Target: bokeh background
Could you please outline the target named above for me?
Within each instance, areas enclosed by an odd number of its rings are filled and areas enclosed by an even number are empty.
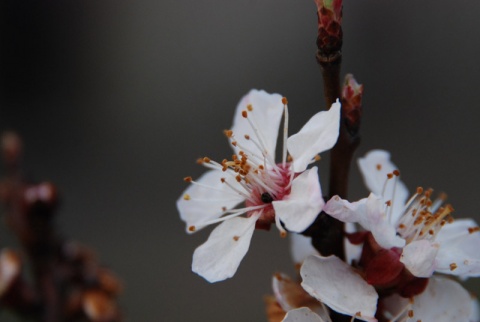
[[[120,301],[128,321],[264,321],[263,295],[270,293],[271,273],[278,271],[294,272],[288,250],[288,240],[280,239],[276,230],[255,232],[250,250],[233,279],[212,286],[189,270],[194,248],[207,239],[209,229],[188,237],[176,211],[175,202],[187,185],[181,180],[186,175],[199,176],[204,170],[195,164],[195,158],[206,155],[219,160],[231,153],[221,130],[230,127],[234,106],[251,87],[281,93],[289,98],[291,133],[295,133],[313,113],[324,108],[321,76],[315,60],[316,17],[314,1],[269,0],[57,1],[28,1],[6,0],[0,2],[0,130],[16,130],[25,139],[25,166],[37,179],[57,182],[64,198],[58,217],[58,226],[64,234],[96,248],[103,262],[114,269],[124,280],[126,290]],[[480,220],[479,174],[480,154],[480,89],[480,1],[436,1],[344,0],[344,27],[343,74],[351,72],[365,87],[362,141],[357,157],[374,148],[389,149],[402,172],[403,179],[412,190],[419,185],[447,192],[458,216],[472,216]],[[367,195],[355,166],[352,171],[351,198],[359,198]],[[12,243],[12,236],[2,228],[0,246]],[[326,187],[328,162],[320,162],[322,182]],[[471,281],[469,288],[480,291],[479,285]],[[13,320],[0,312],[0,320]]]

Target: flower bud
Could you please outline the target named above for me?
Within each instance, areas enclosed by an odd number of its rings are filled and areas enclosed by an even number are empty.
[[[341,51],[343,35],[341,24],[342,20],[342,0],[314,0],[317,6],[318,26],[317,46],[320,52],[321,56],[326,57],[335,56]]]
[[[357,83],[352,74],[346,74],[344,85],[342,91],[342,105],[344,120],[345,118],[348,131],[353,135],[357,133],[359,129],[362,113],[362,107],[363,85]]]

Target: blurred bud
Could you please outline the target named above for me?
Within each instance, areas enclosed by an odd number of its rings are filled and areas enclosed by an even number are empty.
[[[343,40],[343,34],[341,25],[342,19],[342,0],[314,0],[317,6],[318,26],[317,46],[320,52],[321,56],[326,57],[334,56],[338,55],[341,49]]]
[[[344,85],[342,91],[342,106],[344,119],[345,119],[348,131],[354,136],[358,131],[360,126],[362,113],[362,107],[363,85],[357,83],[352,74],[346,74]]]
[[[7,165],[13,165],[17,164],[21,156],[22,152],[22,142],[20,138],[16,133],[12,132],[6,132],[2,134],[1,140],[2,156],[4,160]]]
[[[19,255],[11,249],[5,248],[0,252],[0,298],[4,298],[9,291],[15,283],[19,276],[21,271],[21,261]]]
[[[121,293],[123,288],[122,284],[118,278],[111,270],[104,268],[99,268],[97,274],[98,274],[98,278],[99,286],[102,290],[113,296],[115,296]]]
[[[89,290],[84,293],[83,300],[83,308],[84,312],[88,318],[92,321],[99,322],[103,322],[116,321],[118,318],[118,311],[117,307],[115,303],[106,293],[99,290]]]
[[[24,193],[24,199],[27,205],[34,208],[35,210],[44,211],[47,213],[51,213],[55,209],[58,202],[58,196],[56,187],[52,183],[48,182],[28,186],[25,190]]]
[[[90,262],[96,262],[97,256],[95,252],[90,248],[77,242],[73,241],[68,241],[63,244],[61,249],[62,251],[62,255],[66,260],[68,262],[74,263],[79,266],[79,265]]]

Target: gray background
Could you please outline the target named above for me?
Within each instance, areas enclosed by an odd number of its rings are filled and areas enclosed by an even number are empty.
[[[264,321],[262,296],[270,292],[270,275],[276,271],[292,272],[287,241],[279,238],[276,230],[255,232],[250,250],[233,279],[212,286],[190,271],[192,251],[208,237],[208,230],[188,237],[175,209],[175,201],[186,186],[182,179],[186,175],[199,176],[204,170],[195,164],[196,157],[207,155],[218,160],[231,153],[221,131],[229,127],[236,102],[252,87],[283,94],[289,98],[291,133],[295,133],[311,115],[324,107],[321,77],[314,58],[316,30],[315,4],[310,0],[226,0],[102,1],[11,1],[0,2],[0,129],[14,129],[23,136],[26,146],[25,165],[37,179],[51,180],[59,185],[64,198],[57,224],[65,234],[96,248],[103,262],[111,267],[123,278],[126,288],[121,300],[128,321]],[[480,220],[479,173],[480,155],[479,142],[480,1],[428,1],[346,0],[344,6],[344,58],[343,73],[352,72],[365,87],[362,141],[357,157],[374,148],[389,149],[411,191],[419,185],[447,192],[458,216],[473,216]],[[359,198],[367,195],[355,166],[352,177],[351,198]],[[322,184],[327,184],[326,163],[320,163]],[[11,236],[2,230],[0,240],[2,246],[11,242]]]

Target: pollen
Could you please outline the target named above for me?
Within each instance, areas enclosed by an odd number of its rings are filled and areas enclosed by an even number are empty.
[[[282,99],[282,103],[285,105],[289,104],[288,103],[288,101],[286,97],[283,97]]]
[[[456,263],[451,263],[450,266],[450,270],[453,271],[458,267]]]
[[[233,135],[233,131],[231,130],[224,130],[224,134],[228,137],[226,138],[231,138]]]
[[[379,172],[382,168],[382,165],[381,164],[377,164],[376,167],[376,168]]]
[[[242,117],[247,118],[247,111],[243,110],[245,111],[242,111],[241,115],[242,113]]]
[[[196,227],[192,225],[193,226],[189,226],[188,229],[191,233],[192,232],[196,231]]]
[[[185,177],[184,180],[186,182],[191,183],[193,180],[191,176],[187,176],[189,177]]]
[[[185,194],[183,197],[183,199],[187,201],[191,199],[190,195],[189,194]]]
[[[468,230],[470,234],[472,234],[476,232],[480,231],[480,227],[476,226],[478,227],[469,227]]]
[[[247,106],[247,110],[251,112],[252,110],[253,112],[253,108],[252,104],[248,104]]]

